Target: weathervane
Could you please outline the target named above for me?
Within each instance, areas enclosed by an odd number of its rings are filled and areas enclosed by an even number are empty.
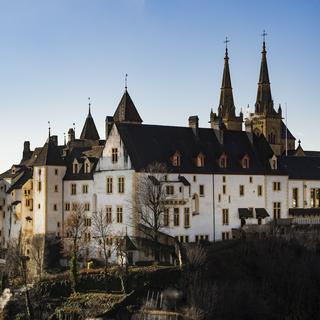
[[[125,77],[125,90],[127,90],[127,81],[128,75],[126,72]]]
[[[267,34],[268,35],[264,29],[263,32],[261,35],[263,38],[263,42],[265,42],[266,38]]]
[[[228,44],[230,41],[226,35],[225,41],[224,42],[226,46],[226,51],[228,48]]]
[[[88,101],[89,111],[89,115],[91,112],[91,99],[92,98],[88,97]]]
[[[51,130],[50,121],[48,121],[48,125],[49,137],[51,136]]]

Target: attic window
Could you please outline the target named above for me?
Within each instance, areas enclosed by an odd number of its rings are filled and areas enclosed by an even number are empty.
[[[242,168],[247,169],[250,167],[250,159],[248,155],[246,155],[242,158],[241,162]]]
[[[172,160],[172,165],[176,167],[179,167],[181,164],[181,156],[179,152],[175,152],[175,153],[172,157],[171,162]]]
[[[219,160],[219,164],[220,168],[227,168],[227,156],[224,152],[220,157]]]
[[[196,158],[196,166],[199,167],[204,167],[204,157],[203,153],[199,153],[197,157]]]
[[[76,173],[78,173],[78,163],[74,163],[73,166],[73,171],[74,175]]]
[[[84,167],[85,173],[90,173],[90,163],[88,162],[85,163],[85,169]]]
[[[276,156],[273,156],[270,160],[271,169],[273,170],[277,170],[277,160]]]

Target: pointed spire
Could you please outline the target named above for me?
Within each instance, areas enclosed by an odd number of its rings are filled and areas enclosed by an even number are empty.
[[[224,42],[226,45],[224,61],[224,67],[222,81],[220,97],[219,108],[219,114],[223,117],[231,118],[236,116],[235,113],[235,109],[232,89],[230,72],[229,65],[228,46],[227,46],[230,41],[227,36]]]
[[[141,123],[143,122],[126,88],[125,87],[125,91],[115,112],[113,116],[114,121],[117,122],[126,122]]]
[[[91,99],[92,98],[88,97],[88,103],[89,109],[88,116],[92,117],[91,116]]]
[[[90,97],[88,98],[89,102],[89,109],[87,117],[83,128],[80,137],[80,139],[85,140],[99,140],[100,138],[93,119],[91,113],[91,101]]]
[[[258,84],[257,97],[255,107],[255,112],[257,113],[272,114],[276,114],[276,111],[274,110],[270,84],[266,53],[267,55],[265,40],[267,34],[264,30],[262,36],[263,37],[262,56],[260,70],[259,80]]]

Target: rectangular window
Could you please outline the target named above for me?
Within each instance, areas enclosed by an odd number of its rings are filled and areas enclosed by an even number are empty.
[[[245,185],[240,185],[239,188],[239,194],[240,196],[244,196],[244,191],[245,193],[244,186]]]
[[[71,184],[71,195],[76,195],[77,191],[76,190],[76,184]]]
[[[106,189],[106,193],[109,194],[111,194],[112,193],[113,181],[112,177],[107,177]]]
[[[165,227],[169,226],[169,208],[165,208],[164,212],[163,221],[164,226],[167,226]]]
[[[229,240],[230,238],[229,232],[222,232],[222,240]]]
[[[185,228],[189,228],[190,226],[190,209],[188,208],[184,208],[184,226]]]
[[[56,211],[57,211],[57,204],[54,204],[53,206],[53,210]]]
[[[193,182],[196,182],[197,180],[196,176],[194,174],[193,178]]]
[[[82,192],[83,194],[87,194],[88,192],[88,185],[82,185]]]
[[[58,175],[58,169],[55,169],[55,175]]]
[[[262,196],[262,185],[258,185],[257,190],[257,192],[258,196]]]
[[[87,227],[90,227],[91,225],[91,219],[90,218],[86,218],[84,221],[84,225]]]
[[[74,174],[78,173],[78,165],[79,164],[75,163],[73,165],[73,172]]]
[[[89,211],[90,209],[90,203],[86,202],[88,203],[85,203],[84,209],[86,210],[84,211]]]
[[[226,194],[226,185],[223,185],[222,189],[222,193],[225,194]]]
[[[222,209],[222,224],[224,225],[228,225],[229,223],[229,209]]]
[[[320,189],[318,188],[311,188],[310,191],[310,206],[314,208],[316,207],[320,207]]]
[[[167,185],[166,188],[166,194],[169,195],[173,195],[174,193],[174,186],[172,185]]]
[[[123,221],[123,207],[121,206],[117,206],[117,223],[122,223]]]
[[[273,184],[273,191],[280,191],[281,189],[281,183],[277,181],[274,181]]]
[[[84,234],[84,238],[85,242],[89,242],[91,240],[91,236],[90,232],[85,232]]]
[[[281,217],[281,203],[279,202],[273,202],[273,218],[276,219],[280,219]]]
[[[67,203],[66,201],[65,206],[65,211],[70,211],[70,203]]]
[[[292,191],[292,207],[295,208],[299,206],[298,199],[298,188],[293,188]]]
[[[106,206],[106,222],[108,223],[112,223],[112,207],[110,206]]]
[[[125,191],[124,186],[125,178],[123,177],[119,177],[118,180],[118,192],[120,193],[124,193],[124,189]]]
[[[117,163],[118,161],[118,148],[112,148],[112,163]]]
[[[204,197],[203,196],[205,195],[204,189],[204,185],[199,185],[199,192],[200,196]]]
[[[41,182],[39,180],[38,185],[38,190],[40,193],[41,189]]]
[[[223,179],[223,183],[226,183],[226,176],[223,176],[222,181]]]
[[[253,177],[250,176],[249,178],[249,182],[252,183],[253,181]]]
[[[58,192],[58,185],[55,185],[54,188],[54,192]]]
[[[179,212],[179,208],[174,208],[174,226],[179,226],[180,222]]]

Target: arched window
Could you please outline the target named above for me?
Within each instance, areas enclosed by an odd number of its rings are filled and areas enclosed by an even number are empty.
[[[242,168],[247,169],[250,167],[250,158],[247,154],[245,155],[244,155],[241,161],[241,164]]]
[[[177,150],[172,157],[171,160],[172,165],[176,167],[179,167],[181,164],[181,155]]]
[[[204,162],[205,158],[203,153],[201,151],[196,158],[196,166],[198,167],[202,167],[204,166]]]
[[[219,161],[219,167],[222,168],[227,168],[227,157],[226,153],[224,153],[220,156]]]

